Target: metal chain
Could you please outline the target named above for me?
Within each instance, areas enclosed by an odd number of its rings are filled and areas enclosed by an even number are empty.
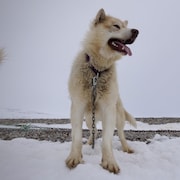
[[[95,145],[95,127],[96,129],[95,120],[95,102],[97,94],[96,89],[97,82],[99,77],[99,73],[97,73],[96,76],[95,75],[92,79],[92,149],[94,149]]]

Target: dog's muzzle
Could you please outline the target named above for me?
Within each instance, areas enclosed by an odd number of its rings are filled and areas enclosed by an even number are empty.
[[[117,51],[123,54],[123,55],[127,55],[127,53],[130,57],[132,54],[131,49],[127,46],[125,45],[128,44],[132,44],[135,40],[137,37],[139,33],[140,32],[136,29],[132,29],[131,32],[131,37],[128,39],[124,39],[112,38],[108,40],[108,44],[111,48],[112,49]]]
[[[139,33],[140,32],[136,29],[132,29],[131,32],[132,34],[130,38],[126,40],[124,40],[124,44],[132,44],[135,40],[137,37]]]

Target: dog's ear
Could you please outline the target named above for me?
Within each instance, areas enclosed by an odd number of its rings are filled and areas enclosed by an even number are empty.
[[[104,9],[100,9],[97,14],[94,22],[94,25],[98,25],[96,24],[101,23],[105,20],[106,16]]]

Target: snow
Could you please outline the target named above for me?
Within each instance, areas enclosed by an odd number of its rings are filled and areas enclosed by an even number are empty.
[[[64,162],[69,152],[71,144],[70,142],[65,143],[42,141],[33,140],[31,139],[19,138],[9,141],[0,140],[0,179],[5,180],[44,180],[56,180],[77,179],[79,180],[84,179],[88,180],[89,179],[94,180],[98,179],[109,180],[109,179],[134,180],[144,179],[149,180],[159,179],[168,180],[175,180],[179,179],[180,173],[179,169],[180,165],[180,156],[179,152],[180,146],[180,138],[170,138],[163,136],[157,135],[152,139],[150,144],[146,144],[145,142],[128,141],[129,145],[135,150],[135,154],[129,154],[122,152],[118,137],[116,135],[113,139],[113,148],[115,157],[121,169],[121,171],[117,176],[101,168],[100,164],[101,158],[101,145],[102,139],[98,139],[94,150],[93,151],[89,145],[83,145],[83,152],[84,164],[80,164],[74,170],[70,170],[66,167]]]
[[[24,110],[16,108],[4,108],[0,107],[0,118],[3,119],[16,119],[20,118],[23,119],[21,118],[28,119],[44,118],[48,119],[46,118],[52,118],[50,119],[54,118],[56,119],[62,116],[59,115],[61,114],[56,113],[58,114],[53,113],[53,114],[48,113],[39,111],[32,111]],[[65,117],[64,115],[63,117]]]
[[[137,128],[135,128],[131,125],[128,123],[126,123],[124,130],[130,130],[139,131],[141,130],[146,131],[150,130],[154,131],[161,130],[180,130],[180,123],[170,123],[154,125],[155,124],[151,125],[150,124],[137,121],[136,120],[137,124]],[[53,124],[35,123],[28,123],[30,124],[24,123],[20,123],[15,126],[16,125],[0,125],[0,128],[14,128],[19,129],[17,128],[22,128],[22,126],[28,126],[28,128],[36,128],[34,129],[43,128],[56,128],[69,129],[71,128],[71,124]],[[103,123],[99,122],[97,124],[97,129],[102,129],[102,124]],[[85,122],[83,122],[83,129],[88,129]]]
[[[118,175],[112,174],[105,170],[100,166],[101,158],[101,148],[102,138],[98,139],[97,138],[94,151],[89,145],[83,145],[83,154],[84,164],[77,165],[77,168],[70,170],[65,166],[65,160],[69,153],[70,152],[71,142],[62,143],[58,142],[41,141],[30,139],[18,138],[8,141],[0,140],[0,179],[5,180],[42,180],[58,180],[75,179],[73,180],[90,179],[97,180],[101,179],[106,180],[112,179],[131,180],[131,179],[136,180],[142,179],[151,180],[157,179],[170,180],[175,180],[179,179],[180,173],[179,169],[180,165],[180,155],[179,151],[180,147],[180,138],[170,138],[166,136],[161,136],[157,133],[153,139],[148,140],[148,142],[128,141],[128,144],[135,150],[134,154],[123,153],[121,145],[117,136],[113,136],[113,149],[116,160],[120,167],[121,171]],[[137,129],[135,129],[127,122],[124,130],[180,130],[180,123],[171,123],[156,125],[149,125],[149,124],[137,121]],[[71,124],[55,124],[29,123],[29,128],[71,128]],[[22,123],[17,126],[13,125],[0,125],[0,128],[20,128],[24,125],[28,125]],[[102,129],[101,122],[97,124],[97,129]],[[83,122],[83,129],[87,129],[85,122]],[[86,139],[82,140],[86,142]]]
[[[180,123],[169,123],[157,125],[150,125],[146,123],[136,121],[137,123],[137,128],[135,128],[131,125],[128,123],[126,123],[124,130],[138,130],[136,131],[143,130],[143,131],[150,130],[179,130],[180,128]],[[50,128],[66,128],[64,129],[69,128],[67,129],[71,128],[71,124],[58,124],[60,125],[54,124],[50,124],[52,125],[37,123],[32,123],[31,125],[35,127]],[[99,120],[99,122],[97,122],[97,129],[102,129],[102,124]],[[85,122],[83,122],[83,129],[88,129]]]

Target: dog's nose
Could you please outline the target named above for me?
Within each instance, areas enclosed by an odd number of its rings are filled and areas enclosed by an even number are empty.
[[[131,31],[134,36],[137,36],[139,33],[140,32],[136,29],[132,29]]]
[[[132,44],[135,40],[138,35],[139,31],[136,29],[131,29],[131,37],[129,39],[125,40],[125,42],[123,43],[128,44]]]

